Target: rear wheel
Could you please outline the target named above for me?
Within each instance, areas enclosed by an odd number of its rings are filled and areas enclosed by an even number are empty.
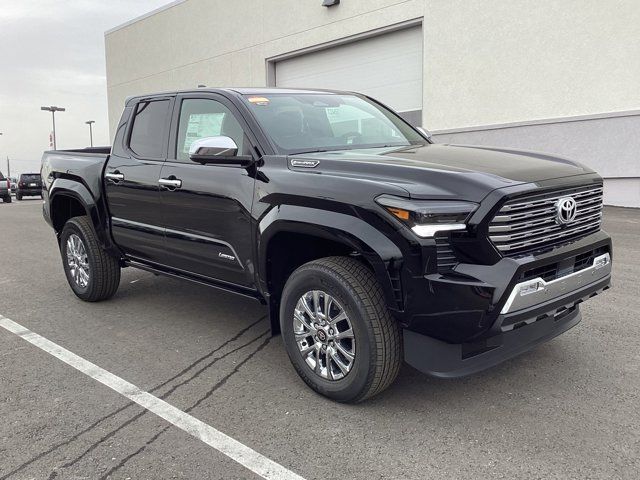
[[[4,196],[3,201],[5,203],[11,203],[12,201],[12,199],[10,195],[9,195],[5,197]]]
[[[20,193],[16,193],[16,199],[17,201],[21,201],[22,199],[22,195]]]
[[[69,285],[77,296],[83,300],[93,302],[108,299],[116,293],[120,280],[120,265],[118,259],[108,254],[99,246],[94,229],[87,216],[71,218],[65,225],[60,238],[60,246],[64,269]]]
[[[386,388],[396,379],[402,360],[400,329],[396,321],[390,316],[384,300],[382,291],[373,274],[367,267],[355,259],[346,257],[329,257],[302,265],[290,276],[283,291],[280,315],[281,329],[287,353],[298,374],[315,391],[336,401],[354,403],[374,396]]]

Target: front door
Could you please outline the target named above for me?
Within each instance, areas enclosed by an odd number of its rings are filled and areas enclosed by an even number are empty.
[[[246,127],[232,104],[221,96],[211,94],[206,96],[185,95],[177,98],[172,131],[173,138],[167,160],[162,167],[160,193],[166,242],[166,251],[163,263],[173,268],[230,283],[250,287],[254,285],[251,232],[251,208],[253,196],[254,177],[248,169],[237,166],[203,165],[191,161],[188,154],[191,143],[199,138],[224,135],[232,138],[238,146],[238,154],[249,155],[252,150]]]
[[[116,243],[128,256],[148,262],[159,262],[164,248],[164,231],[161,224],[159,187],[158,182],[163,162],[166,157],[168,131],[171,114],[172,100],[168,97],[150,101],[141,101],[133,107],[126,134],[116,136],[116,141],[122,145],[114,145],[104,173],[104,181],[107,201],[111,216],[113,237]]]

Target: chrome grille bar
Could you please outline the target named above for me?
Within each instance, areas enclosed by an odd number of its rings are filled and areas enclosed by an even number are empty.
[[[543,199],[537,200],[531,200],[523,202],[505,204],[501,210],[507,212],[521,209],[537,207],[547,205],[554,205],[556,201],[563,197],[568,195],[572,196],[577,200],[594,195],[601,195],[603,191],[603,187],[599,187],[580,192],[573,193],[568,191]]]
[[[554,245],[579,238],[600,229],[602,217],[602,203],[603,187],[600,186],[566,189],[545,194],[536,194],[525,199],[519,198],[509,201],[503,205],[489,225],[489,231],[490,239],[499,250],[506,255],[516,255],[526,253],[541,248]],[[560,225],[556,220],[556,202],[560,199],[569,196],[576,200],[577,210],[575,219],[567,225]]]

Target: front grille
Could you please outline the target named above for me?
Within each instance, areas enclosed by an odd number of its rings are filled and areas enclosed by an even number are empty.
[[[516,256],[528,253],[548,247],[566,243],[600,230],[602,211],[602,200],[603,190],[602,185],[567,189],[542,194],[530,195],[513,199],[505,203],[497,213],[491,222],[489,228],[490,239],[502,254],[508,256]],[[566,225],[559,225],[556,220],[556,202],[563,197],[573,197],[577,204],[577,213],[575,219]]]
[[[541,278],[546,281],[551,281],[557,279],[558,269],[558,263],[552,263],[554,264],[547,265],[533,269],[527,271],[522,274],[519,281],[525,281],[530,280],[536,278]]]
[[[541,278],[547,282],[555,280],[587,268],[591,266],[595,258],[610,251],[608,247],[600,247],[581,254],[564,259],[560,262],[556,262],[525,271],[518,277],[518,283],[536,278]]]

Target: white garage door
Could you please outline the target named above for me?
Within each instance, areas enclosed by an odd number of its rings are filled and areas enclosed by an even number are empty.
[[[275,64],[275,85],[281,87],[320,88],[356,91],[372,96],[400,112],[408,120],[417,125],[421,125],[422,109],[422,57],[422,49],[423,39],[421,27],[412,27],[279,61]]]

